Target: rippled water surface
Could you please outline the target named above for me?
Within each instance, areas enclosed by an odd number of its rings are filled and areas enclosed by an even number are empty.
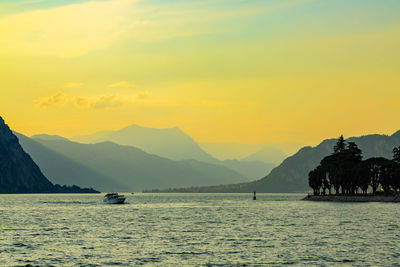
[[[24,266],[28,264],[35,266],[133,266],[142,264],[159,265],[279,265],[283,264],[328,266],[333,265],[362,266],[400,266],[400,204],[390,203],[328,203],[299,201],[304,195],[288,194],[284,195],[270,194],[259,194],[255,202],[249,194],[128,194],[127,205],[107,205],[101,203],[102,195],[72,195],[0,195],[0,266]]]

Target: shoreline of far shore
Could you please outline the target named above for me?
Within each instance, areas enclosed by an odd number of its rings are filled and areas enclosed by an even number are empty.
[[[316,195],[318,196],[312,195],[307,195],[301,200],[310,201],[315,201],[336,202],[384,202],[399,203],[400,201],[400,195]]]

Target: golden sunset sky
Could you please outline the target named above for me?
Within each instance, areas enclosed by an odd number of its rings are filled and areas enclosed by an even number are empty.
[[[372,133],[392,134],[400,128],[400,0],[375,1],[363,0],[292,0],[288,1],[254,0],[205,0],[201,1],[163,0],[66,1],[62,0],[2,0],[0,6],[0,114],[13,129],[28,135],[40,133],[56,134],[68,137],[123,127],[132,124],[158,128],[178,126],[198,142],[278,143],[291,141],[314,145],[323,139],[344,135],[351,136]]]

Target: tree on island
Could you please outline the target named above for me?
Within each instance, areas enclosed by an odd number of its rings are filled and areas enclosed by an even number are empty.
[[[395,147],[393,150],[393,161],[398,164],[400,164],[400,145],[399,147]]]
[[[345,140],[343,136],[344,135],[341,135],[338,140],[335,146],[334,147],[334,153],[338,153],[344,151],[346,147]]]
[[[393,160],[380,157],[363,160],[362,155],[362,151],[358,147],[356,143],[352,142],[347,143],[342,134],[337,141],[332,154],[322,159],[319,166],[309,172],[309,185],[313,190],[314,195],[325,195],[327,189],[330,196],[332,187],[335,191],[336,195],[356,195],[360,190],[362,194],[367,194],[369,187],[374,195],[380,187],[386,193],[397,193],[400,188],[400,147],[393,149]]]

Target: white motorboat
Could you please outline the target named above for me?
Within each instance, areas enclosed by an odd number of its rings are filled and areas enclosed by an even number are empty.
[[[120,195],[117,193],[107,193],[104,197],[103,202],[109,204],[123,204],[126,198],[125,199],[124,195]]]

